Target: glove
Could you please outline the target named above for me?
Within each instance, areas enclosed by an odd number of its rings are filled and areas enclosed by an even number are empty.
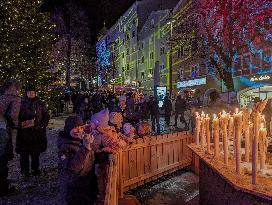
[[[92,146],[91,146],[94,140],[94,137],[93,136],[89,134],[85,134],[83,138],[83,144],[87,149],[91,151],[92,150]]]

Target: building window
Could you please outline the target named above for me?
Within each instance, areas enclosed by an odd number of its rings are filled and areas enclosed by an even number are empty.
[[[183,49],[184,48],[180,47],[177,52],[177,58],[181,58],[182,57],[184,53],[183,54]]]
[[[154,19],[152,19],[151,22],[151,27],[154,28],[155,24]]]
[[[125,72],[125,68],[123,66],[122,68],[122,72]]]
[[[134,38],[136,34],[136,32],[134,30],[132,33],[132,38]]]
[[[163,69],[164,71],[165,65],[164,64],[160,64],[160,69],[161,73]]]
[[[126,34],[126,40],[129,40],[130,36],[129,38],[129,34]]]
[[[141,72],[141,79],[143,80],[145,77],[145,73],[143,72]]]
[[[271,48],[267,48],[263,50],[263,53],[262,66],[264,69],[271,69],[272,64],[271,59],[272,54],[272,50]]]
[[[180,68],[178,71],[178,78],[179,80],[183,80],[184,78],[184,72],[183,68]]]
[[[248,70],[250,66],[251,62],[250,54],[246,54],[248,55],[243,56],[243,70]]]
[[[154,52],[151,52],[150,55],[150,59],[152,59],[153,61],[154,57]]]
[[[165,47],[164,46],[160,48],[160,54],[161,56],[165,54]]]
[[[142,56],[141,62],[144,63],[144,56]]]
[[[123,44],[124,46],[125,44],[125,40],[124,38],[122,42]]]
[[[129,55],[129,48],[127,48],[126,55]]]
[[[127,66],[127,70],[129,70],[129,64],[127,64],[126,68]]]
[[[136,18],[133,19],[133,23],[135,26],[136,22]]]
[[[196,65],[192,65],[191,70],[191,77],[194,78],[198,77],[199,76],[199,72],[200,68],[199,70],[199,64],[194,64]]]
[[[123,51],[122,54],[122,58],[126,57],[125,56]]]

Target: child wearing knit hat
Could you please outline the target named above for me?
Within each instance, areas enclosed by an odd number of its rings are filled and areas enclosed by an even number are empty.
[[[94,149],[96,153],[95,158],[96,158],[95,163],[95,170],[97,178],[98,184],[98,195],[96,204],[104,204],[106,189],[106,182],[108,174],[108,163],[110,154],[117,154],[122,148],[126,146],[126,142],[124,140],[120,139],[118,134],[113,126],[109,126],[108,123],[110,118],[109,116],[109,112],[106,108],[98,113],[94,114],[91,118],[92,133],[94,137]]]
[[[146,136],[149,136],[151,133],[151,127],[150,125],[147,121],[143,121],[137,124],[137,135],[142,138]]]
[[[110,125],[114,126],[117,132],[120,132],[120,130],[122,127],[123,122],[123,118],[122,113],[118,112],[111,112],[109,116],[109,121]]]
[[[93,204],[96,197],[96,192],[95,194],[96,187],[93,187],[95,183],[94,166],[94,160],[93,143],[94,139],[92,135],[84,133],[84,124],[82,120],[79,116],[69,116],[65,121],[64,130],[59,133],[58,144],[58,163],[59,175],[60,197],[61,204]]]
[[[127,142],[131,144],[136,142],[136,129],[129,123],[125,123],[123,126],[123,134],[124,134],[126,138],[125,139]]]

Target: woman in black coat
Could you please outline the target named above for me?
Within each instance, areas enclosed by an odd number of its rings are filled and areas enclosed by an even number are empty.
[[[26,176],[29,176],[29,159],[31,156],[31,167],[33,175],[40,175],[39,164],[39,160],[40,154],[46,151],[47,147],[46,128],[48,125],[50,117],[46,106],[36,95],[35,89],[32,87],[27,87],[27,97],[22,100],[20,112],[19,117],[19,129],[17,134],[16,145],[16,152],[20,155],[20,159],[21,173]]]

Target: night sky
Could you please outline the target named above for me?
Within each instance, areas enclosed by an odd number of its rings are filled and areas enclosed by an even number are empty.
[[[103,26],[104,20],[107,28],[110,28],[123,13],[136,1],[134,0],[72,0],[76,3],[79,3],[83,5],[86,9],[90,20],[90,27],[92,34],[92,39],[93,43],[95,43],[97,34],[99,31]],[[55,6],[61,6],[66,0],[44,0],[44,8],[45,10],[49,10],[53,8]]]

